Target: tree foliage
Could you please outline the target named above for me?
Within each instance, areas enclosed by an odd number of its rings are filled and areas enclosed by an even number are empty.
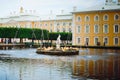
[[[49,39],[52,40],[56,40],[59,35],[61,36],[61,40],[70,40],[71,42],[72,38],[72,33],[61,32],[57,33],[58,32],[51,32],[53,33],[49,33]]]
[[[40,40],[40,39],[45,40],[56,40],[59,34],[60,36],[61,34],[61,40],[70,40],[68,41],[72,40],[72,33],[60,32],[53,32],[49,33],[47,30],[43,30],[34,28],[33,29],[29,28],[20,28],[8,27],[10,28],[4,27],[0,27],[0,38],[26,38]]]
[[[44,37],[46,40],[47,37],[45,36],[49,33],[48,32],[47,30],[36,29],[26,28],[18,28],[8,27],[10,28],[4,27],[0,27],[0,38],[28,38],[33,39],[31,38],[37,39],[41,39],[41,38],[42,31],[44,35],[42,37]]]

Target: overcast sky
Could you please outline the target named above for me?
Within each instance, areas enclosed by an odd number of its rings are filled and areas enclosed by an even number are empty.
[[[13,11],[19,12],[19,9],[21,5],[24,9],[25,10],[36,10],[36,13],[42,14],[46,14],[50,13],[51,9],[52,10],[54,14],[59,13],[62,11],[60,10],[64,10],[64,12],[71,12],[73,10],[73,6],[76,6],[77,8],[77,10],[89,7],[96,5],[98,5],[102,3],[104,4],[105,0],[0,0],[0,17],[2,17],[6,16],[10,14],[10,12],[15,12]]]

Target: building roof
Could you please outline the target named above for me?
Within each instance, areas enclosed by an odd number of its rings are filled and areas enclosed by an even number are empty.
[[[45,15],[41,15],[37,16],[39,15],[27,14],[22,14],[24,13],[20,14],[14,15],[16,14],[12,15],[2,18],[0,18],[0,23],[10,23],[12,21],[16,22],[23,21],[43,21],[56,20],[67,20],[65,19],[69,20],[67,19],[72,19],[72,14],[62,14],[58,15],[52,14]]]
[[[120,5],[115,4],[107,5],[106,4],[104,5],[103,4],[94,6],[84,9],[82,9],[77,11],[71,12],[74,13],[79,13],[90,12],[103,11],[109,11],[120,10]]]
[[[0,23],[6,23],[12,20],[15,21],[35,21],[40,20],[39,16],[26,14],[20,14],[18,15],[19,14],[15,15],[8,16],[4,18],[0,18]]]
[[[56,15],[56,20],[72,20],[72,14],[59,14],[61,15]]]

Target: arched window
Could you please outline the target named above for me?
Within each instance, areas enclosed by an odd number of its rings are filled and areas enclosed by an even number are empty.
[[[114,15],[114,20],[119,20],[119,15],[117,14]]]
[[[94,27],[94,33],[99,33],[99,26],[96,24]]]
[[[103,30],[104,33],[108,33],[109,29],[108,31],[108,24],[105,24]]]
[[[90,17],[89,16],[85,16],[85,21],[90,21]]]
[[[77,39],[77,43],[80,44],[81,40],[79,36]]]
[[[70,21],[69,26],[72,26],[72,23]]]
[[[57,23],[57,27],[58,26],[61,24]]]
[[[107,45],[108,43],[108,37],[104,37],[104,45]]]
[[[77,18],[78,23],[80,20],[81,22],[81,17],[79,15]]]
[[[77,33],[80,33],[81,27],[79,25],[77,28]]]
[[[109,16],[106,14],[105,13],[104,18],[103,16],[104,21],[108,21]]]
[[[72,32],[72,30],[73,29],[69,28],[68,32]]]
[[[87,25],[85,27],[85,33],[89,33],[90,31],[90,27],[91,26]]]
[[[97,40],[99,40],[98,37],[95,37],[94,40],[94,44],[97,45],[99,41]]]
[[[63,23],[63,26],[66,26],[66,23]]]
[[[66,32],[66,30],[67,29],[63,28],[63,32]]]
[[[61,32],[60,31],[57,27],[57,32]]]
[[[119,31],[119,26],[120,25],[116,24],[114,26],[114,33],[118,33]]]
[[[52,28],[52,23],[50,25]]]
[[[94,18],[94,21],[99,21],[99,16],[97,14]]]
[[[118,37],[114,37],[114,45],[118,45],[119,43],[119,38]]]

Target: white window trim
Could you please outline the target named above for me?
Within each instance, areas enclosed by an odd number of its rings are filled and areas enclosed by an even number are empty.
[[[85,33],[87,34],[91,33],[90,32],[90,25],[88,24],[89,25],[85,25]],[[86,30],[86,26],[89,26],[89,32],[87,33]]]
[[[120,15],[117,13],[114,15],[114,19],[115,21],[120,20],[120,17]],[[116,15],[118,15],[119,17],[118,19],[115,19]]]
[[[119,33],[119,28],[120,28],[119,24],[114,24],[113,29],[114,29],[114,33],[117,33],[115,34]],[[115,32],[115,25],[118,25],[118,32]]]
[[[69,22],[69,26],[71,26],[72,26],[72,22]],[[71,25],[70,25],[70,24],[71,24]]]
[[[62,32],[66,32],[66,28],[63,27],[62,30]]]
[[[109,16],[110,15],[106,14],[103,16],[103,20],[106,21],[110,20],[109,19]],[[107,20],[105,20],[105,16],[107,16],[108,18]]]
[[[86,15],[85,18],[85,20],[86,22],[90,21],[90,20],[90,16]],[[87,21],[86,16],[87,18],[88,16],[89,20]]]
[[[89,40],[88,44],[90,41],[90,38],[89,37],[85,37],[84,40],[85,44],[86,42],[86,38],[88,38]]]
[[[103,33],[106,34],[108,34],[109,32],[109,25],[108,24],[104,24],[103,27]],[[104,26],[107,25],[108,25],[108,32],[106,33],[105,32]]]
[[[120,45],[119,44],[119,37],[114,37],[114,41],[113,39],[114,43],[115,46]],[[118,44],[116,45],[115,42],[115,38],[118,38]]]
[[[80,45],[81,43],[81,37],[76,37],[76,43]],[[78,43],[78,38],[80,38],[80,43]]]
[[[80,25],[77,25],[76,31],[79,35],[81,32],[81,26]],[[80,32],[78,32],[78,26],[80,27]]]
[[[98,14],[94,16],[94,21],[99,21],[99,15]],[[96,16],[98,16],[98,20],[96,20]]]
[[[76,19],[77,22],[81,22],[81,17],[82,16],[77,16],[77,20]],[[80,21],[78,19],[80,17]]]
[[[94,37],[94,45],[98,45],[95,43],[95,38],[98,38],[99,41],[99,37]]]
[[[108,42],[107,40],[108,43],[106,45],[110,44],[109,43],[109,38],[108,37],[104,37],[103,39],[103,43],[105,42],[105,38],[107,38]]]
[[[63,22],[63,26],[66,26],[66,22]]]
[[[94,26],[94,33],[98,34],[99,32],[99,26],[100,25],[96,24]],[[98,32],[95,32],[95,26],[98,25]]]

